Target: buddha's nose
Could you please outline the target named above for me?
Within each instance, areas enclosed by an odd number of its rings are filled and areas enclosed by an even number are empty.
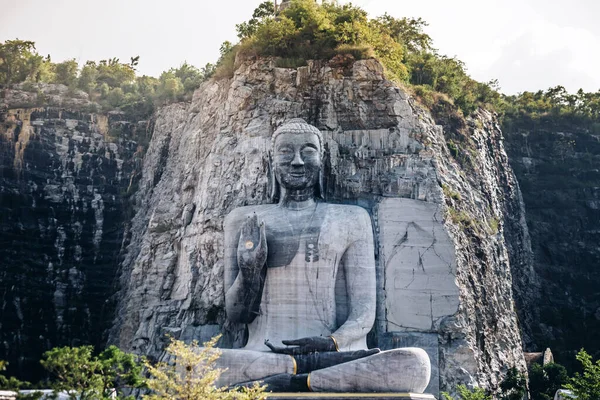
[[[296,167],[300,167],[304,166],[304,162],[301,157],[300,152],[296,152],[294,158],[291,163],[292,166]]]

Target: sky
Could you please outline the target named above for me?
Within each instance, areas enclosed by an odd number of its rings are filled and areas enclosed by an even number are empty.
[[[429,24],[425,31],[432,37],[434,46],[440,53],[464,61],[471,76],[480,81],[498,79],[502,93],[513,94],[525,91],[534,91],[560,85],[573,92],[581,88],[592,93],[600,90],[600,25],[596,22],[600,11],[600,0],[354,0],[353,4],[360,6],[374,17],[387,13],[395,17],[423,18]],[[87,60],[98,60],[116,57],[127,63],[132,56],[140,56],[137,73],[158,76],[163,71],[180,65],[185,61],[198,67],[217,60],[220,44],[226,40],[236,42],[235,24],[249,19],[254,9],[263,0],[70,0],[0,0],[0,42],[16,38],[35,41],[38,52],[43,55],[50,54],[54,62],[74,58],[82,64]]]

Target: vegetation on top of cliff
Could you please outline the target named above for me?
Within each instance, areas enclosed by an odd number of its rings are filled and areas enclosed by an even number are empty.
[[[600,91],[593,93],[587,93],[580,89],[577,93],[571,94],[562,86],[556,86],[545,91],[525,92],[515,96],[506,96],[503,111],[503,127],[508,130],[527,129],[544,124],[553,126],[557,128],[578,126],[592,133],[600,133]]]
[[[140,57],[132,57],[129,63],[124,63],[116,58],[98,61],[87,61],[80,69],[76,60],[72,59],[57,63],[52,62],[50,56],[43,57],[37,53],[34,42],[15,39],[0,43],[0,87],[10,87],[15,84],[24,83],[19,88],[30,91],[39,91],[38,83],[64,84],[72,91],[81,90],[88,94],[91,101],[98,103],[103,111],[119,109],[125,112],[134,120],[141,120],[150,116],[157,105],[190,99],[193,92],[205,80],[213,74],[214,66],[209,64],[199,69],[185,62],[179,68],[172,68],[162,73],[159,78],[147,76],[136,76],[136,69]]]
[[[349,55],[354,59],[377,58],[385,67],[387,76],[412,91],[422,104],[429,108],[440,124],[456,126],[464,125],[464,118],[480,107],[498,112],[505,126],[524,125],[540,122],[587,124],[593,132],[600,132],[600,92],[586,93],[580,90],[575,94],[568,94],[562,85],[534,93],[527,92],[514,96],[502,95],[497,81],[477,82],[468,75],[466,67],[462,61],[439,54],[433,47],[433,40],[424,30],[427,24],[423,19],[396,18],[386,14],[377,18],[369,18],[364,10],[351,4],[339,5],[333,1],[319,4],[313,0],[291,0],[286,8],[277,12],[271,1],[265,1],[255,10],[251,19],[236,26],[240,43],[234,46],[226,42],[217,69],[217,76],[231,76],[235,68],[234,62],[238,54],[244,56],[278,56],[278,66],[295,67],[305,64],[307,59],[329,59],[337,55]]]
[[[396,18],[386,14],[377,18],[369,18],[364,10],[351,4],[340,5],[330,2],[317,3],[313,0],[292,0],[287,7],[279,12],[275,10],[272,2],[266,1],[257,8],[250,20],[237,25],[237,30],[240,43],[230,47],[229,54],[218,66],[218,77],[233,73],[235,54],[279,57],[280,66],[301,66],[309,59],[329,59],[339,54],[351,56],[355,59],[376,58],[384,65],[388,77],[398,83],[413,88],[414,93],[430,108],[438,101],[451,102],[466,116],[480,106],[487,106],[499,102],[500,96],[495,89],[496,82],[481,83],[469,78],[464,63],[458,60],[441,55],[432,47],[432,38],[423,31],[427,24],[423,19]]]
[[[339,54],[350,60],[377,58],[384,66],[388,77],[411,91],[421,103],[431,110],[439,124],[456,126],[464,125],[464,118],[480,107],[497,111],[503,119],[503,126],[507,128],[530,126],[539,122],[586,124],[593,132],[600,132],[600,92],[570,94],[561,86],[534,93],[525,92],[516,96],[502,96],[497,81],[477,82],[468,75],[465,64],[459,60],[439,54],[434,48],[432,38],[424,31],[428,23],[421,19],[396,18],[386,14],[376,18],[369,18],[365,10],[351,4],[338,5],[334,2],[317,3],[313,0],[291,0],[283,10],[276,10],[273,1],[265,1],[258,6],[249,20],[236,25],[239,43],[224,42],[220,48],[221,56],[216,63],[197,68],[185,62],[179,67],[163,72],[159,78],[135,75],[139,57],[132,57],[128,64],[115,58],[98,61],[88,61],[80,68],[74,59],[54,63],[49,56],[43,57],[37,53],[34,42],[15,39],[0,43],[0,88],[19,83],[61,83],[74,90],[83,90],[105,110],[120,109],[136,120],[147,118],[154,110],[155,106],[175,101],[189,100],[193,92],[205,80],[213,76],[220,78],[232,76],[238,60],[251,56],[271,56],[276,58],[279,67],[297,67],[305,64],[308,59],[330,59]],[[40,90],[31,84],[30,91]]]

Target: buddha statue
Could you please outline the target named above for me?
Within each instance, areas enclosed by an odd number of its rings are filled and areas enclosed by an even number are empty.
[[[368,392],[407,392],[422,393],[428,384],[430,375],[430,361],[424,349],[408,348],[385,351],[367,348],[366,337],[373,326],[376,313],[376,278],[373,233],[370,216],[367,211],[357,206],[329,204],[322,200],[322,184],[324,145],[321,132],[301,119],[292,119],[277,129],[272,138],[271,167],[271,194],[274,204],[242,207],[233,210],[224,221],[225,247],[225,299],[227,319],[247,324],[248,334],[247,344],[241,349],[223,349],[217,366],[226,369],[217,383],[222,386],[245,386],[261,380],[271,391]]]

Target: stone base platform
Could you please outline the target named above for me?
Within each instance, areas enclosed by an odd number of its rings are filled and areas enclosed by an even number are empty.
[[[437,400],[434,396],[430,394],[404,393],[322,393],[313,392],[309,393],[267,393],[267,399],[272,400],[401,400]]]

